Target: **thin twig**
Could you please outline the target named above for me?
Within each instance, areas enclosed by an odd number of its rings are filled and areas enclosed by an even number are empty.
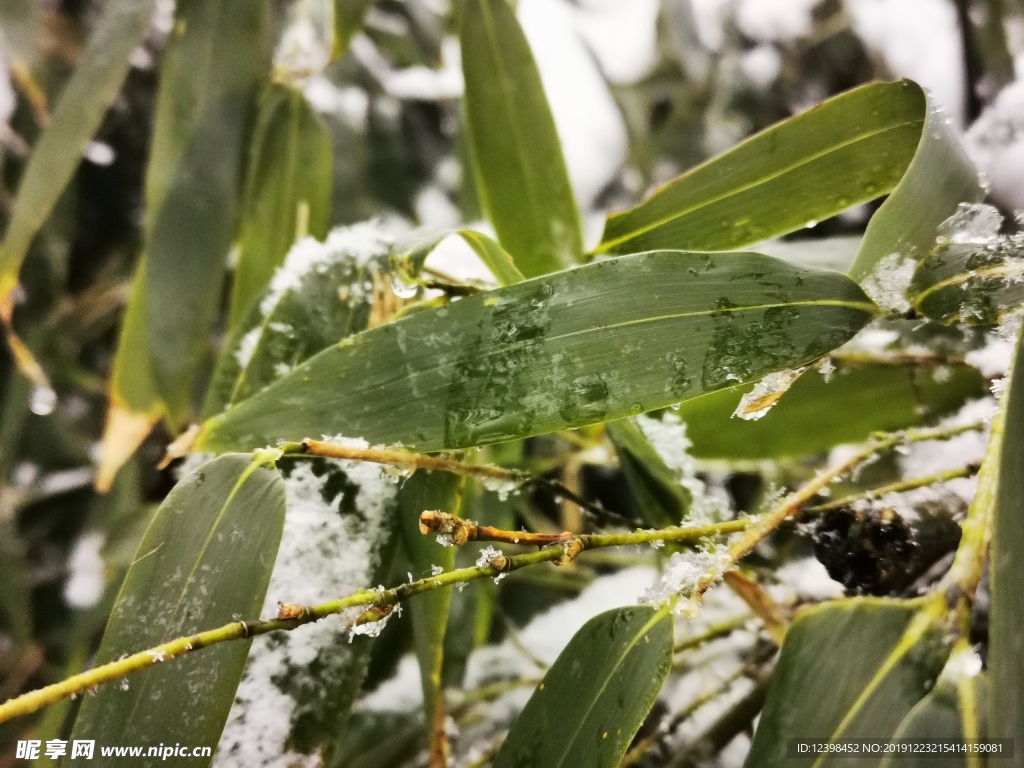
[[[963,467],[947,470],[930,475],[895,482],[859,493],[849,495],[826,503],[803,508],[803,514],[817,514],[846,506],[861,500],[874,500],[889,494],[900,493],[945,482],[953,479],[969,477],[976,473],[979,468],[979,464],[973,463]]]
[[[740,532],[746,534],[728,549],[728,563],[735,564],[759,542],[826,486],[878,452],[903,444],[948,438],[984,426],[978,423],[963,426],[925,430],[912,430],[878,439],[841,464],[823,472],[782,501],[777,507],[762,517],[749,517],[713,524],[606,534],[583,534],[557,545],[520,555],[498,555],[483,564],[451,571],[383,590],[361,590],[349,596],[314,606],[282,605],[277,619],[242,621],[176,639],[108,663],[0,704],[0,722],[31,713],[63,699],[160,663],[223,642],[257,636],[280,630],[287,631],[360,606],[366,609],[350,622],[353,627],[387,618],[399,602],[423,592],[485,577],[493,577],[543,562],[568,563],[585,550],[659,542],[690,542]],[[354,449],[355,453],[341,457],[407,466],[408,456],[439,461],[444,465],[420,462],[418,468],[448,469],[448,465],[455,464],[462,468],[471,466],[445,460],[388,450]],[[693,597],[698,597],[718,580],[716,575],[703,578],[694,590]],[[490,468],[505,473],[512,471]]]

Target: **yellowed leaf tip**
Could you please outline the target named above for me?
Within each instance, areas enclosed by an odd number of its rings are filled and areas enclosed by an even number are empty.
[[[97,491],[104,493],[109,490],[118,471],[133,454],[149,434],[158,419],[158,414],[134,412],[112,403],[107,414],[107,419],[101,443],[101,453],[94,484]]]
[[[172,461],[184,457],[190,453],[200,433],[201,429],[200,425],[194,424],[185,431],[167,447],[165,454],[158,467],[160,470],[166,468]]]

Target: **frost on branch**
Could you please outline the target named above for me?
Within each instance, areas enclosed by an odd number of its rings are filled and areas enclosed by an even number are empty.
[[[265,635],[253,641],[247,666],[216,755],[216,768],[284,768],[321,766],[357,691],[371,647],[367,637],[352,638],[346,624],[364,612],[363,606],[341,617],[332,617],[292,632]],[[381,565],[392,531],[396,484],[374,464],[322,459],[299,459],[282,463],[286,474],[287,510],[282,541],[265,601],[264,615],[275,615],[278,601],[307,605],[350,594],[379,580]]]
[[[675,552],[665,567],[662,578],[645,591],[640,599],[641,603],[659,603],[678,595],[680,599],[676,609],[683,615],[695,615],[698,609],[697,598],[690,595],[705,579],[713,583],[720,579],[729,564],[725,549],[710,546],[683,553]]]

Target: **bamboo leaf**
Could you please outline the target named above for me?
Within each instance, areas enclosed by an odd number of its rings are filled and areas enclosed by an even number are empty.
[[[873,598],[857,598],[829,602],[801,613],[788,631],[746,763],[750,768],[799,765],[861,765],[842,756],[787,757],[787,740],[796,736],[803,739],[890,738],[903,719],[924,696],[938,676],[948,654],[943,641],[945,610],[943,602],[926,603]]]
[[[221,294],[221,282],[234,227],[246,142],[259,80],[266,68],[266,4],[260,0],[227,1],[186,0],[177,5],[175,26],[170,38],[161,71],[152,149],[146,184],[147,230],[145,325],[156,386],[174,423],[185,419],[194,374]]]
[[[572,639],[549,670],[514,723],[494,763],[494,768],[509,768],[528,765],[534,768],[553,768],[557,766],[591,766],[601,768],[618,766],[626,750],[654,702],[671,666],[673,638],[672,619],[667,609],[658,610],[648,607],[630,607],[605,612],[587,622]]]
[[[960,739],[969,740],[987,737],[983,713],[987,685],[984,677],[979,675],[960,679],[948,679],[943,676],[933,690],[913,708],[897,729],[893,739],[920,741]],[[882,759],[879,768],[974,768],[979,763],[972,763],[966,754],[928,755],[921,752],[901,755],[890,754]]]
[[[459,30],[465,86],[464,104],[466,129],[482,204],[503,248],[512,254],[519,270],[528,278],[552,272],[577,262],[583,251],[581,223],[555,125],[529,45],[507,0],[469,0],[462,5]]]
[[[98,665],[117,659],[122,654],[153,646],[180,636],[232,622],[237,616],[256,616],[262,605],[284,521],[285,498],[283,482],[276,471],[258,466],[249,455],[226,455],[205,464],[184,478],[166,498],[142,541],[119,594],[97,655]],[[131,678],[126,689],[108,685],[84,700],[73,730],[72,739],[90,739],[106,745],[122,740],[147,745],[186,743],[198,746],[215,746],[233,700],[248,651],[248,642],[223,644],[167,666],[152,667]],[[158,765],[161,758],[150,758],[139,765]],[[89,764],[82,758],[70,761],[69,765]],[[208,761],[192,761],[197,765],[210,765]]]
[[[932,369],[913,369],[900,366],[863,364],[850,366],[841,365],[828,383],[818,372],[810,371],[799,377],[773,408],[759,420],[747,421],[732,417],[742,397],[752,385],[736,387],[683,403],[678,410],[678,417],[687,424],[687,436],[692,443],[691,453],[699,458],[749,459],[803,457],[823,452],[838,444],[860,442],[876,431],[893,431],[922,424],[926,421],[954,412],[968,400],[985,395],[985,382],[976,369],[964,364],[946,367],[947,378],[938,377]],[[845,414],[842,419],[834,418],[837,411]]]
[[[353,636],[346,625],[363,611],[356,608],[352,614],[306,627],[302,631],[263,636],[255,640],[218,748],[218,766],[225,768],[271,768],[284,765],[331,765],[344,733],[352,705],[361,685],[374,641],[368,634]],[[286,488],[288,514],[263,609],[264,615],[274,613],[280,603],[314,604],[328,596],[349,594],[381,582],[390,564],[396,525],[395,515],[397,484],[378,466],[367,463],[287,457],[279,461]],[[258,714],[271,710],[274,728],[267,728],[267,719]],[[382,624],[367,625],[370,631],[380,631]]]
[[[424,536],[419,529],[419,515],[426,510],[435,510],[456,514],[460,507],[464,478],[452,474],[424,471],[418,471],[406,481],[398,496],[398,516],[403,545],[416,579],[431,575],[435,566],[450,572],[455,566],[455,548],[439,545],[433,536]],[[442,765],[447,752],[444,703],[442,697],[442,670],[446,629],[452,601],[452,589],[436,589],[418,596],[410,602],[416,653],[419,663],[424,699],[424,714],[429,727],[431,754],[438,757]]]
[[[1017,234],[974,243],[957,243],[940,245],[918,264],[907,295],[917,312],[933,320],[946,324],[960,323],[990,325],[999,323],[1006,314],[1016,311],[1024,301],[1024,236]]]
[[[931,247],[937,226],[956,210],[958,203],[980,199],[976,172],[958,144],[943,115],[930,106],[923,90],[910,80],[893,83],[873,83],[834,97],[757,135],[662,187],[640,206],[609,216],[598,253],[625,253],[654,248],[685,248],[701,250],[732,250],[789,232],[836,214],[849,207],[892,192],[872,221],[850,274],[860,280],[884,256],[894,252],[923,254]]]
[[[382,281],[390,281],[391,261],[391,243],[375,224],[361,224],[353,227],[335,229],[323,243],[307,237],[295,245],[271,285],[232,333],[219,360],[204,408],[205,414],[216,414],[230,403],[238,403],[280,378],[318,352],[367,327],[373,312],[377,289]]]
[[[252,303],[268,284],[276,268],[280,266],[293,242],[307,235],[322,240],[327,234],[332,182],[332,145],[325,126],[298,88],[273,84],[262,96],[250,152],[242,204],[238,262],[232,287],[230,327],[242,321]]]
[[[710,255],[660,251],[601,262],[463,299],[446,307],[423,311],[347,339],[314,357],[256,395],[205,422],[196,449],[222,451],[234,446],[259,446],[326,433],[359,436],[373,443],[397,443],[427,451],[498,442],[640,413],[810,361],[848,340],[876,311],[858,287],[842,275],[801,269],[759,254]]]
[[[1018,338],[1014,370],[1008,389],[1001,397],[1007,400],[1004,420],[994,422],[992,440],[996,440],[1000,426],[1003,432],[998,462],[991,470],[997,475],[990,551],[991,605],[989,635],[988,667],[993,683],[989,688],[988,713],[991,737],[1013,738],[1017,746],[1024,744],[1024,656],[1019,648],[1024,633],[1024,613],[1021,609],[1020,597],[1024,582],[1021,566],[1021,558],[1024,551],[1024,528],[1021,524],[1022,506],[1024,502],[1024,433],[1024,379],[1015,373],[1021,364],[1024,341]],[[979,485],[979,495],[988,491]]]
[[[606,426],[607,434],[615,450],[621,468],[639,509],[642,519],[651,527],[660,528],[679,524],[688,514],[692,501],[692,494],[681,485],[675,472],[668,467],[637,425],[628,419],[609,422]]]
[[[506,286],[522,282],[525,278],[515,265],[512,257],[497,243],[485,234],[469,229],[460,229],[442,232],[417,243],[400,255],[398,261],[401,270],[410,278],[419,275],[427,258],[449,235],[458,235],[471,248],[496,279],[500,285]]]
[[[353,39],[363,28],[368,14],[373,4],[373,0],[334,0],[334,37],[332,49],[332,58],[339,58],[347,52]]]
[[[162,414],[163,407],[151,370],[146,331],[146,294],[145,257],[140,260],[134,277],[127,307],[123,318],[109,386],[107,418],[101,443],[101,454],[95,482],[97,489],[104,493],[109,489],[119,469],[142,443]]]
[[[0,256],[0,305],[10,308],[11,292],[17,286],[20,268],[34,237],[49,215],[80,164],[82,150],[98,128],[105,113],[117,94],[130,66],[129,53],[141,42],[148,31],[156,0],[113,0],[103,5],[103,13],[75,70],[62,92],[49,124],[33,150],[18,189]]]

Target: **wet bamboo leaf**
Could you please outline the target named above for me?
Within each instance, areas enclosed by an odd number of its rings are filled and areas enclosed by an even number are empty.
[[[549,670],[514,723],[494,763],[494,768],[580,766],[611,768],[618,766],[626,750],[657,697],[671,666],[673,638],[672,619],[667,609],[658,610],[648,607],[630,607],[605,612],[587,622],[572,639]]]
[[[146,183],[147,227],[145,326],[156,386],[174,423],[186,417],[191,382],[221,295],[221,283],[234,228],[245,150],[259,80],[266,69],[266,4],[260,0],[186,0],[177,4],[176,21],[162,64],[152,147]]]
[[[415,578],[427,578],[436,566],[448,571],[455,567],[455,548],[439,545],[433,536],[423,536],[418,527],[419,515],[426,509],[458,514],[465,479],[452,474],[418,471],[406,481],[398,496],[398,519],[403,545]],[[446,630],[452,599],[452,589],[436,589],[416,597],[408,606],[412,616],[415,645],[420,671],[424,697],[424,712],[432,746],[436,746],[438,734],[443,737],[445,716],[442,697],[442,671]]]
[[[122,654],[153,646],[177,637],[256,615],[261,608],[281,534],[285,510],[284,486],[278,472],[257,466],[248,455],[227,455],[203,465],[183,479],[166,498],[143,539],[117,599],[97,656],[98,665],[118,658]],[[140,744],[184,743],[215,747],[233,700],[248,651],[248,641],[220,645],[170,665],[153,667],[132,677],[127,686],[107,685],[82,703],[71,738],[95,740],[103,745],[122,740]],[[139,766],[161,765],[159,757],[139,760]],[[75,759],[70,765],[89,765],[85,759]],[[192,761],[197,765],[209,765],[208,761]]]
[[[690,492],[681,485],[675,472],[668,467],[640,429],[631,420],[610,421],[606,426],[608,436],[614,447],[621,468],[645,523],[656,528],[678,525],[688,514],[692,500]]]
[[[1001,439],[997,465],[992,469],[996,477],[995,504],[990,555],[991,598],[988,667],[993,685],[989,687],[988,710],[991,737],[1014,738],[1017,750],[1024,744],[1024,654],[1020,651],[1024,634],[1024,617],[1020,597],[1024,584],[1021,560],[1024,555],[1024,526],[1020,525],[1024,501],[1024,379],[1015,372],[1020,369],[1024,342],[1018,339],[1014,370],[1008,389],[1002,396],[1005,401],[1005,417],[997,416],[991,440]],[[982,485],[983,479],[979,483],[978,495],[991,492]]]
[[[788,738],[830,740],[844,738],[890,738],[903,719],[932,687],[948,655],[943,641],[945,610],[936,600],[928,603],[872,598],[857,598],[830,602],[802,613],[788,631],[746,763],[751,768],[799,765],[875,766],[879,759],[873,755],[867,761],[848,756],[787,757]]]
[[[1024,236],[1018,234],[997,238],[985,243],[939,245],[917,267],[907,295],[917,311],[928,318],[945,324],[962,323],[988,325],[997,324],[1005,314],[1018,310],[1024,300]]]
[[[465,124],[481,201],[504,249],[511,253],[519,270],[528,278],[549,273],[578,262],[583,250],[580,218],[555,125],[529,45],[507,0],[468,0],[461,7],[460,38],[465,89]]]
[[[839,274],[802,269],[759,254],[706,255],[681,252],[655,252],[605,261],[465,298],[446,307],[423,311],[347,339],[317,355],[254,396],[205,423],[196,449],[221,451],[328,433],[362,437],[372,443],[397,443],[427,451],[493,443],[637,414],[810,361],[844,343],[877,311],[853,282]]]
[[[976,173],[941,115],[930,107],[923,89],[908,80],[894,83],[873,83],[842,94],[762,132],[668,184],[641,205],[609,217],[598,253],[626,253],[653,248],[736,249],[801,228],[855,205],[891,192],[890,197],[875,215],[850,273],[860,280],[881,257],[896,252],[924,254],[931,246],[937,226],[956,210],[958,203],[980,199]]]
[[[326,128],[300,90],[291,86],[273,85],[262,95],[249,157],[242,204],[238,262],[233,279],[230,318],[231,327],[242,321],[252,303],[268,284],[276,268],[282,264],[289,249],[295,241],[306,235],[322,240],[327,233],[332,181],[332,146]]]
[[[307,238],[294,246],[275,280],[246,319],[246,326],[251,325],[244,335],[233,335],[237,343],[226,348],[215,377],[215,383],[237,371],[228,402],[238,403],[280,378],[320,351],[366,328],[371,318],[376,292],[382,281],[390,282],[391,244],[374,224],[335,229],[323,244]]]
[[[51,212],[81,162],[82,151],[98,128],[103,117],[120,88],[129,68],[129,53],[142,41],[150,26],[156,0],[113,0],[103,5],[103,13],[75,70],[62,92],[47,128],[41,136],[32,153],[18,189],[0,256],[0,303],[8,307],[11,292],[17,285],[20,268],[34,237]]]
[[[682,404],[677,414],[686,424],[693,455],[702,458],[753,459],[809,456],[824,451],[838,444],[860,442],[876,431],[892,431],[914,426],[955,411],[967,401],[985,395],[985,382],[975,368],[964,365],[948,366],[939,374],[930,369],[914,369],[891,365],[841,365],[828,383],[816,371],[809,371],[799,378],[768,413],[754,422],[732,417],[742,396],[751,389],[751,385],[728,389]],[[839,411],[845,415],[842,419],[834,418]]]
[[[983,714],[987,686],[984,678],[979,675],[959,680],[941,678],[933,690],[913,708],[897,729],[894,738],[921,741],[957,739],[975,739],[987,737]],[[965,754],[938,755],[919,753],[920,754],[889,755],[881,761],[880,768],[975,768]]]
[[[362,31],[368,14],[373,4],[373,0],[334,0],[334,36],[332,54],[332,58],[338,58],[344,55],[348,50],[353,37]]]

